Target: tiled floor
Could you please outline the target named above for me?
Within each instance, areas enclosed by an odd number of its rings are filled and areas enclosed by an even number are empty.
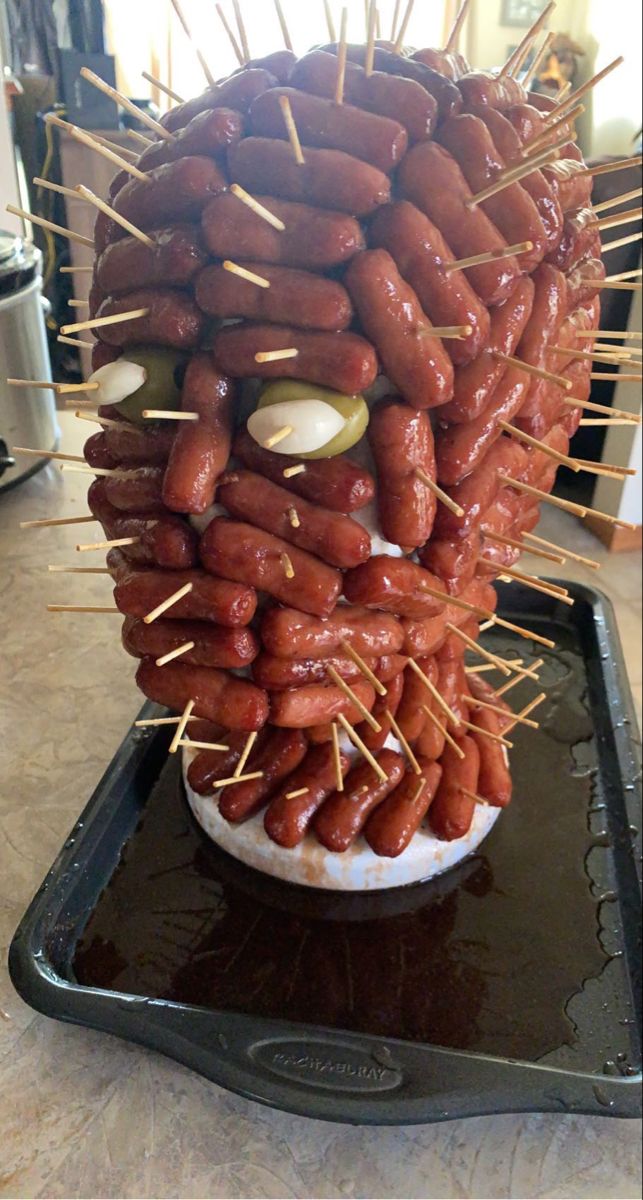
[[[242,1196],[303,1196],[307,1195],[632,1197],[640,1195],[637,1123],[562,1115],[497,1116],[436,1126],[372,1130],[326,1125],[264,1109],[228,1093],[160,1057],[87,1030],[73,1029],[37,1016],[17,998],[3,966],[0,972],[0,1091],[6,1098],[0,1109],[0,1196]],[[86,476],[61,473],[54,464],[24,485],[0,498],[0,630],[3,652],[0,705],[4,735],[0,811],[0,943],[5,951],[21,914],[140,707],[131,661],[119,646],[119,618],[112,615],[48,615],[47,601],[111,604],[109,577],[47,575],[47,563],[73,564],[79,528],[92,536],[95,525],[20,532],[19,520],[86,513]],[[572,517],[548,506],[540,529],[544,536],[602,561],[601,573],[574,564],[553,572],[602,589],[614,603],[631,682],[641,711],[641,587],[639,554],[612,556]],[[64,413],[63,444],[75,453],[91,428]],[[540,573],[543,560],[525,558],[524,569]]]

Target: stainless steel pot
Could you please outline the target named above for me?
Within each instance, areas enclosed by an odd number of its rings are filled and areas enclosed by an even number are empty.
[[[41,256],[37,248],[12,234],[0,231],[0,492],[14,486],[46,465],[47,459],[37,460],[10,453],[14,445],[50,450],[57,448],[59,436],[54,393],[43,389],[17,388],[7,386],[6,379],[11,377],[50,381],[52,377],[45,323],[45,302],[42,296]]]

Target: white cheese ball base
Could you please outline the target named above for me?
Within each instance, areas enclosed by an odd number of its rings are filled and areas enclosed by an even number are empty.
[[[360,892],[398,887],[429,880],[456,866],[476,851],[496,823],[501,809],[477,806],[470,832],[463,838],[453,842],[441,841],[425,825],[418,831],[403,854],[394,859],[376,856],[363,838],[343,854],[328,852],[311,833],[295,849],[284,849],[270,840],[263,827],[264,810],[242,825],[230,825],[218,811],[218,797],[196,795],[187,782],[187,770],[190,760],[190,751],[184,750],[183,773],[188,803],[197,822],[214,843],[240,862],[275,878],[302,886],[347,892]]]

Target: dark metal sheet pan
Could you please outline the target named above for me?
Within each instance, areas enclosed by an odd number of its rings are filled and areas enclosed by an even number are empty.
[[[213,848],[188,815],[175,762],[167,765],[167,729],[129,732],[20,924],[9,953],[12,980],[25,1001],[49,1016],[99,1029],[160,1051],[229,1089],[265,1104],[312,1117],[355,1123],[405,1124],[500,1112],[543,1111],[640,1116],[640,770],[635,717],[610,603],[599,593],[572,583],[573,610],[518,586],[499,587],[501,614],[555,638],[558,650],[543,653],[550,702],[539,733],[518,732],[514,756],[516,800],[476,856],[433,883],[366,896],[336,896],[269,881]],[[487,643],[496,650],[524,654],[529,644],[493,630]]]

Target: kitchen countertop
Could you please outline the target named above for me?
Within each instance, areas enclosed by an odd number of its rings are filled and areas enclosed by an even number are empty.
[[[120,648],[118,619],[111,615],[46,614],[46,602],[111,604],[111,589],[107,576],[47,575],[47,563],[74,564],[74,543],[100,535],[97,525],[19,531],[19,520],[85,514],[87,480],[51,465],[17,489],[0,496],[0,626],[5,664],[0,691],[4,737],[0,810],[0,936],[3,948],[0,985],[0,1197],[638,1197],[640,1192],[640,1122],[562,1115],[530,1115],[487,1117],[438,1125],[375,1129],[327,1124],[275,1112],[228,1093],[162,1057],[98,1033],[54,1022],[34,1013],[15,995],[6,972],[6,950],[20,917],[140,707],[131,661]],[[613,600],[638,705],[641,699],[641,631],[640,555],[617,555],[599,578],[582,566],[560,572],[601,587]],[[549,510],[541,532],[605,561],[605,550],[567,514]],[[92,428],[61,413],[64,448],[74,453]],[[538,571],[540,561],[525,559],[525,569]],[[98,565],[100,556],[86,556],[86,565]]]

